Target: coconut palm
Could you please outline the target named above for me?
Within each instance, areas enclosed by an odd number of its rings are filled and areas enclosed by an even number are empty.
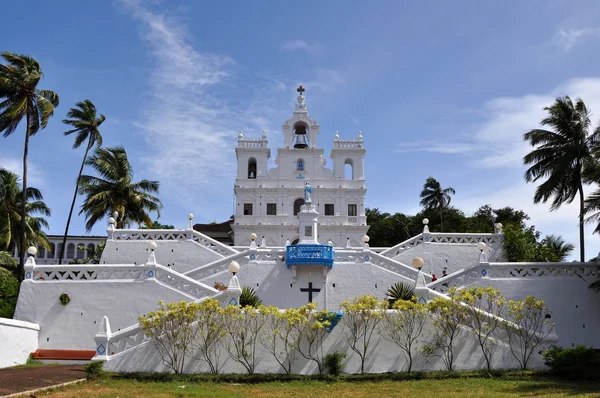
[[[549,258],[545,261],[565,261],[574,249],[574,245],[566,242],[561,236],[553,235],[548,235],[541,241],[541,245],[542,255],[546,252]]]
[[[21,245],[20,239],[16,239],[21,236],[22,226],[22,196],[17,175],[5,169],[0,169],[0,250],[6,250],[16,244],[20,252]],[[32,216],[36,214],[43,216],[51,216],[50,210],[43,201],[43,197],[40,191],[33,187],[28,187],[26,196],[27,200],[26,207],[26,221],[25,238],[24,243],[26,248],[31,245],[36,246],[43,246],[49,249],[50,245],[45,235],[42,231],[42,228],[48,228],[48,223],[44,218]]]
[[[451,196],[456,193],[454,189],[450,187],[443,189],[438,181],[432,177],[428,177],[420,195],[421,200],[419,204],[427,210],[432,210],[437,209],[440,213],[440,218],[441,230],[443,233],[443,209],[449,206],[451,200]]]
[[[545,179],[536,189],[534,197],[534,203],[545,203],[552,198],[551,211],[559,209],[561,205],[571,203],[578,194],[580,207],[579,212],[580,260],[585,262],[584,237],[584,198],[583,185],[586,181],[585,170],[592,160],[591,148],[599,133],[590,134],[590,113],[583,101],[579,99],[574,102],[567,96],[559,98],[550,106],[543,109],[549,113],[541,122],[541,126],[548,126],[552,130],[540,129],[533,129],[524,135],[524,140],[529,142],[534,149],[523,158],[524,164],[530,166],[526,171],[524,177],[527,182],[534,182]]]
[[[3,268],[8,270],[12,270],[16,269],[16,262],[12,254],[6,251],[0,251],[0,268]]]
[[[25,118],[25,137],[23,159],[22,199],[20,203],[22,206],[21,213],[26,215],[26,208],[28,191],[27,184],[27,162],[29,147],[29,138],[34,135],[41,129],[45,128],[59,102],[59,97],[55,92],[48,90],[43,90],[36,88],[43,76],[40,64],[34,59],[29,56],[3,52],[2,56],[7,64],[0,64],[0,130],[5,138],[14,133],[21,121]],[[27,217],[21,217],[21,232],[19,250],[19,267],[18,276],[21,281],[24,276],[25,239],[26,223]]]
[[[75,141],[73,145],[73,149],[77,149],[85,142],[87,142],[86,148],[77,179],[75,189],[65,229],[61,251],[59,258],[59,264],[61,264],[64,254],[69,227],[78,192],[79,182],[89,150],[95,145],[99,148],[102,144],[102,136],[98,128],[105,120],[105,116],[101,114],[98,117],[95,105],[89,99],[76,103],[76,108],[71,108],[67,114],[68,119],[64,119],[62,122],[75,128],[65,132],[65,136],[76,133]]]
[[[159,181],[142,180],[138,182],[133,182],[133,169],[129,163],[126,151],[122,146],[113,148],[99,148],[86,160],[85,164],[91,166],[100,176],[81,175],[79,183],[79,193],[86,196],[79,214],[86,213],[86,227],[88,232],[102,218],[117,212],[116,227],[121,229],[134,223],[143,224],[149,227],[153,224],[148,212],[156,212],[159,217],[162,204],[160,200],[151,194],[159,192]]]

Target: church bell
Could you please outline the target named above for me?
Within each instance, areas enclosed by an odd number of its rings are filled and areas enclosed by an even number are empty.
[[[305,134],[297,134],[296,137],[296,141],[294,145],[294,148],[307,148],[308,146]]]

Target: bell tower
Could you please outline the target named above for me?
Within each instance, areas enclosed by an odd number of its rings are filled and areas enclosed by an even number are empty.
[[[284,138],[284,147],[297,149],[318,148],[318,142],[319,126],[318,122],[311,120],[308,114],[305,98],[303,94],[306,90],[301,84],[296,91],[299,93],[292,118],[285,122],[282,127]]]

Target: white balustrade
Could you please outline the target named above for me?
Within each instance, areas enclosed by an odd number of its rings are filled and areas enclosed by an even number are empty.
[[[429,240],[425,237],[424,241],[431,243],[445,243],[468,244],[476,244],[480,242],[484,242],[488,245],[494,245],[502,242],[503,235],[495,234],[488,234],[480,233],[482,234],[459,233],[429,233]]]
[[[112,231],[112,235],[115,240],[136,241],[144,241],[148,240],[157,241],[183,241],[190,240],[201,246],[213,251],[224,256],[236,253],[234,249],[194,230],[175,229],[159,230],[145,230],[123,229]]]
[[[26,279],[36,282],[63,281],[78,281],[83,282],[87,281],[110,280],[143,280],[153,277],[154,273],[154,266],[138,265],[89,265],[37,265],[31,268],[26,269]]]
[[[363,143],[362,141],[354,140],[338,140],[334,141],[334,148],[361,148],[363,147]]]
[[[348,262],[355,263],[369,263],[395,273],[399,275],[409,282],[414,283],[418,272],[416,269],[407,265],[383,256],[380,254],[367,250],[343,250],[336,250],[334,252],[334,268],[336,263]],[[424,274],[425,280],[431,280],[431,275]]]
[[[386,257],[390,258],[395,257],[400,254],[411,249],[419,244],[423,243],[423,234],[419,234],[415,236],[392,247],[381,252],[380,254]]]
[[[207,278],[214,275],[222,272],[227,271],[230,262],[236,260],[249,256],[250,251],[247,247],[245,250],[241,252],[235,251],[235,254],[229,256],[215,261],[200,267],[188,271],[182,274],[194,280],[199,281]]]
[[[592,263],[570,262],[517,263],[503,262],[493,262],[491,263],[481,263],[470,268],[466,269],[460,270],[427,285],[428,288],[436,290],[440,292],[444,292],[453,287],[467,287],[484,277],[492,279],[499,278],[505,279],[510,278],[518,279],[527,278],[572,277],[576,276],[586,281],[591,282],[600,276],[600,264]]]
[[[238,140],[238,147],[268,147],[268,142],[267,140],[259,139],[244,139],[242,140]]]
[[[155,277],[158,282],[171,287],[185,294],[194,299],[198,299],[216,294],[220,291],[197,281],[185,275],[181,274],[161,265],[156,265],[156,273]]]

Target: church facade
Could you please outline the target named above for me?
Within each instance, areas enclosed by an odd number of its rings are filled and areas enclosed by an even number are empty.
[[[341,140],[336,131],[331,152],[332,169],[326,167],[324,149],[319,147],[319,123],[309,117],[303,86],[299,86],[296,105],[291,118],[285,121],[282,126],[284,144],[282,148],[278,148],[275,160],[276,167],[269,168],[270,150],[265,132],[260,139],[248,139],[240,132],[236,149],[237,175],[234,187],[235,199],[235,214],[232,226],[235,246],[249,246],[249,234],[256,233],[259,243],[269,246],[284,246],[288,240],[292,245],[299,240],[298,214],[304,202],[304,189],[307,182],[311,185],[313,203],[319,215],[319,242],[324,244],[330,241],[337,247],[350,245],[359,246],[368,229],[365,213],[365,202],[366,186],[364,174],[364,163],[366,151],[361,132],[356,140]]]

